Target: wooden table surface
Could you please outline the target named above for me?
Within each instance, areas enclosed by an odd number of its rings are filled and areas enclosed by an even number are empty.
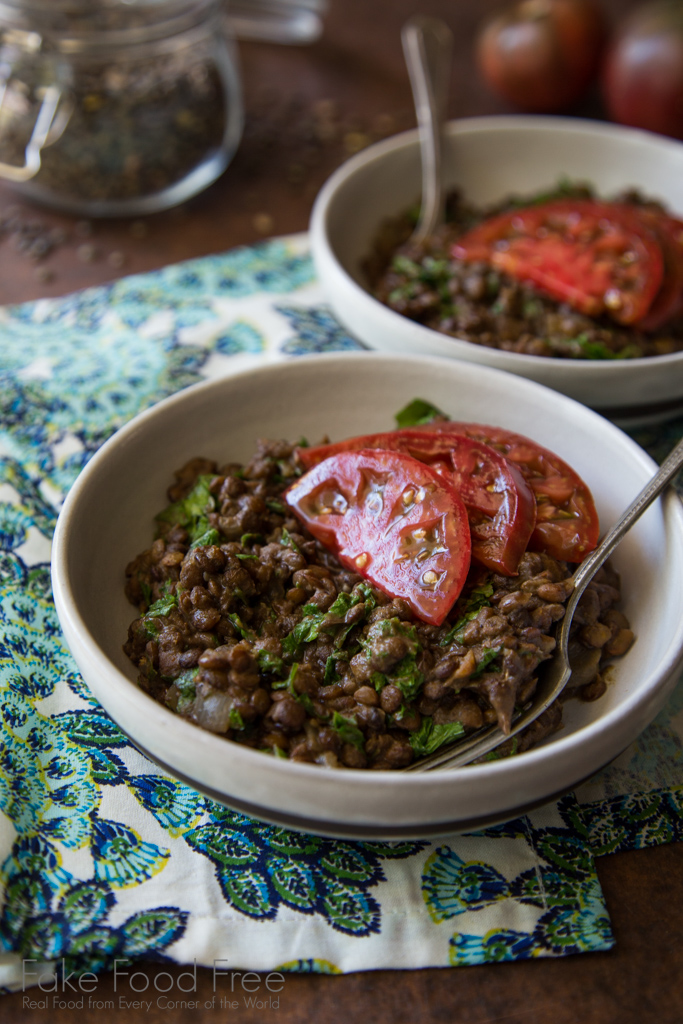
[[[330,172],[348,155],[367,142],[413,125],[412,101],[399,42],[403,20],[417,12],[441,15],[452,25],[456,47],[449,108],[452,117],[510,112],[479,82],[472,57],[472,45],[478,21],[497,5],[494,0],[331,0],[323,38],[311,46],[294,47],[252,42],[240,44],[247,116],[244,138],[235,159],[218,183],[179,209],[136,221],[84,222],[19,203],[8,187],[0,186],[0,224],[8,211],[19,228],[0,235],[0,304],[61,294],[187,258],[218,252],[272,235],[306,230],[314,195]],[[597,866],[618,943],[612,951],[565,958],[452,969],[362,972],[338,977],[290,975],[272,1009],[251,1009],[240,996],[235,1007],[212,1006],[211,972],[199,971],[195,1007],[132,1009],[132,992],[115,992],[111,975],[100,978],[98,1000],[113,999],[117,1008],[104,1019],[155,1022],[257,1021],[383,1024],[409,1022],[469,1024],[680,1024],[683,1020],[683,846],[671,845],[601,858]],[[82,1024],[103,1020],[102,1011],[29,1007],[36,991],[2,998],[2,1020],[59,1024],[76,1019]],[[36,263],[27,255],[22,240],[39,221],[43,228],[62,227],[65,237],[48,257]],[[600,0],[608,20],[614,25],[638,0]],[[581,116],[603,116],[596,91],[571,113]],[[151,963],[143,968],[152,980],[159,968]]]

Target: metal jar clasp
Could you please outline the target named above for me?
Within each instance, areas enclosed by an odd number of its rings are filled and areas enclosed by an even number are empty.
[[[43,97],[30,138],[25,149],[25,161],[22,167],[0,161],[0,176],[14,182],[23,182],[31,179],[39,171],[41,164],[41,152],[47,141],[53,127],[62,93],[57,86],[52,85],[45,88]],[[0,85],[0,111],[5,100],[9,83],[9,79]],[[67,121],[64,121],[57,136],[62,132]]]

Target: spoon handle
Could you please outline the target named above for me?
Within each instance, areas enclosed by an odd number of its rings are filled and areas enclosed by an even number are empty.
[[[683,438],[670,453],[664,461],[657,472],[607,533],[597,548],[587,556],[576,571],[573,578],[575,591],[580,591],[612,553],[631,526],[662,492],[683,465]]]
[[[439,19],[427,16],[415,16],[406,22],[402,30],[402,43],[412,89],[420,135],[422,166],[422,201],[419,221],[413,236],[414,241],[422,242],[434,229],[442,218],[443,198],[441,177],[442,165],[442,127],[446,111],[452,44],[452,33],[446,24]]]

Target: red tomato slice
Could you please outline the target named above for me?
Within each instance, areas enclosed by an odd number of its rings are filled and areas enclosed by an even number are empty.
[[[471,534],[472,557],[494,571],[510,576],[516,574],[520,558],[526,549],[535,524],[536,502],[533,492],[518,469],[492,448],[463,435],[404,429],[391,432],[362,436],[327,445],[298,449],[298,457],[307,469],[341,450],[380,449],[405,452],[428,464],[454,486],[467,508]]]
[[[419,618],[435,625],[441,624],[461,592],[470,566],[471,545],[466,509],[454,488],[431,468],[404,453],[375,450],[344,451],[326,459],[305,474],[284,493],[287,504],[313,535],[335,553],[340,562],[370,581],[389,596],[403,598]]]
[[[567,303],[590,317],[606,313],[620,324],[634,324],[646,315],[661,286],[663,275],[663,255],[657,234],[640,218],[634,206],[582,200],[559,200],[515,210],[486,220],[453,243],[452,253],[458,259],[489,263],[518,280],[530,281],[554,298]]]
[[[496,450],[519,469],[535,494],[537,506],[536,523],[529,544],[530,549],[545,552],[558,559],[570,562],[581,562],[588,553],[596,547],[599,536],[599,520],[593,499],[588,487],[573,469],[558,456],[530,439],[502,428],[481,424],[444,421],[435,421],[420,429],[432,432],[460,433],[483,442]]]
[[[652,208],[646,207],[639,211],[641,217],[658,235],[664,259],[664,273],[661,287],[645,317],[636,325],[647,332],[657,330],[671,320],[683,313],[683,222]]]

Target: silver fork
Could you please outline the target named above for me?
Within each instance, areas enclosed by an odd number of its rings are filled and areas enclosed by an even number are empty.
[[[597,548],[586,557],[571,578],[573,588],[567,603],[566,610],[556,635],[556,648],[552,658],[541,676],[531,704],[514,719],[510,732],[506,734],[496,725],[477,731],[468,737],[415,762],[402,770],[409,772],[419,772],[458,767],[466,765],[490,752],[522,731],[541,715],[559,696],[570,679],[572,672],[568,650],[568,639],[574,613],[585,590],[597,571],[610,556],[628,530],[661,493],[683,465],[683,438],[665,460],[657,472],[605,536]]]

